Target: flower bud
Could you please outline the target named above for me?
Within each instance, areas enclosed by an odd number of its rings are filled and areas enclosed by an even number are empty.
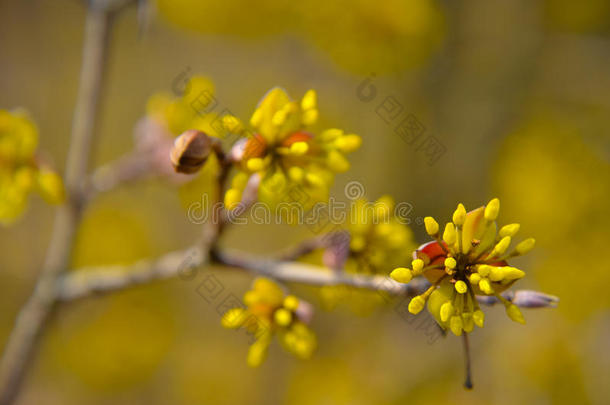
[[[519,308],[514,304],[510,304],[506,306],[506,312],[510,319],[516,322],[523,324],[525,324],[525,320]]]
[[[492,288],[489,280],[485,278],[484,278],[480,280],[479,284],[479,288],[486,294],[493,294],[494,291],[493,288]]]
[[[419,259],[416,259],[411,262],[414,273],[419,274],[422,272],[425,264],[423,260]]]
[[[454,308],[451,302],[452,301],[448,301],[443,304],[442,305],[440,309],[440,318],[442,322],[446,322],[453,314],[454,312]]]
[[[212,150],[212,143],[209,136],[202,132],[197,130],[188,130],[175,139],[173,147],[170,153],[170,158],[176,172],[188,174],[196,173],[204,165]]]
[[[452,245],[455,244],[457,235],[456,233],[454,224],[450,222],[446,224],[445,229],[443,235],[443,239],[448,245]]]
[[[466,216],[466,210],[463,204],[460,203],[454,213],[452,217],[453,223],[458,226],[460,226],[464,224]]]
[[[408,283],[410,282],[412,278],[412,274],[410,270],[406,268],[402,267],[400,267],[395,269],[390,273],[390,277],[396,281],[400,283]]]
[[[426,299],[421,296],[414,296],[416,297],[412,298],[409,304],[408,308],[409,312],[413,314],[417,314],[422,311],[425,305],[425,300]]]
[[[455,284],[455,290],[460,294],[464,294],[466,293],[468,289],[467,285],[464,281],[460,280],[458,280]]]
[[[431,217],[429,216],[424,218],[424,222],[426,231],[430,236],[434,236],[438,234],[439,228],[439,226],[437,222]]]
[[[453,333],[457,336],[459,336],[462,334],[463,324],[461,316],[455,315],[450,318],[450,328]]]
[[[274,313],[274,319],[277,324],[281,326],[285,326],[289,325],[292,321],[292,313],[286,309],[284,308],[279,308],[281,309],[277,309]]]
[[[499,231],[499,236],[502,238],[506,236],[510,236],[512,237],[517,233],[520,228],[520,224],[516,223],[512,223],[514,224],[509,224],[502,227]]]
[[[535,239],[533,238],[529,238],[521,242],[516,246],[515,251],[518,255],[523,255],[527,253],[531,250],[532,250],[535,244]]]
[[[285,308],[291,311],[295,311],[297,309],[299,305],[299,301],[297,297],[293,295],[289,295],[284,298],[283,305]]]
[[[511,242],[511,237],[509,236],[504,236],[496,245],[493,249],[491,256],[499,256],[505,253]]]
[[[473,320],[476,325],[482,328],[484,325],[484,320],[485,316],[483,312],[479,309],[478,309],[474,311],[473,316]]]
[[[485,208],[484,212],[484,216],[487,221],[494,221],[497,217],[499,212],[500,204],[500,203],[498,198],[494,198],[489,202]]]

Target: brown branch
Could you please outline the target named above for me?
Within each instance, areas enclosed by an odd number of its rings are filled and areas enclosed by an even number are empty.
[[[112,266],[86,267],[63,274],[57,281],[57,298],[62,301],[71,301],[89,296],[121,290],[155,281],[168,279],[182,274],[187,275],[194,269],[208,262],[208,258],[203,255],[203,251],[199,246],[195,246],[190,249],[179,251],[171,252],[153,260],[149,259],[143,260],[129,266]]]
[[[188,276],[191,270],[214,262],[285,282],[298,283],[317,286],[340,285],[383,292],[392,295],[401,295],[412,296],[425,291],[429,284],[424,278],[418,278],[407,284],[398,283],[386,276],[368,276],[334,272],[324,267],[304,263],[278,261],[234,251],[213,251],[210,258],[204,254],[206,250],[196,246],[190,249],[169,253],[155,260],[143,260],[131,266],[106,266],[82,268],[66,273],[58,282],[57,288],[59,299],[68,301],[96,294],[107,293],[154,281],[183,275]],[[519,306],[530,307],[553,306],[551,305],[537,305],[533,297],[553,297],[540,293],[527,290],[519,290],[515,292],[508,292],[502,295]],[[494,297],[480,297],[483,304],[492,306],[500,301]]]
[[[58,209],[45,262],[33,293],[19,313],[0,362],[0,404],[7,405],[13,402],[19,391],[39,336],[49,316],[56,307],[56,281],[61,272],[68,267],[76,229],[81,217],[82,201],[82,186],[88,165],[105,62],[110,14],[102,2],[91,2],[87,15],[79,87],[73,121],[70,144],[66,163],[65,182],[68,193],[68,202]],[[111,2],[113,7],[119,3]]]
[[[138,155],[134,153],[130,153],[121,157],[116,160],[96,169],[91,176],[85,187],[84,193],[87,200],[93,199],[97,194],[110,191],[116,188],[120,185],[125,184],[142,179],[153,176],[149,159],[145,156]]]
[[[204,254],[206,250],[196,246],[192,248],[168,253],[155,260],[143,260],[133,265],[123,266],[112,266],[86,267],[67,272],[58,280],[57,289],[58,300],[69,301],[96,294],[107,293],[155,281],[188,274],[192,269],[214,262],[248,271],[280,281],[291,282],[320,286],[327,285],[341,285],[387,292],[393,295],[418,293],[424,290],[427,283],[423,278],[406,285],[398,283],[385,276],[363,276],[335,273],[323,267],[303,263],[275,261],[239,252],[213,252],[211,259]]]

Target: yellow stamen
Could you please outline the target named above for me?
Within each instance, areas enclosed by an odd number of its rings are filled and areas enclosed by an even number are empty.
[[[474,327],[473,314],[472,312],[466,312],[462,314],[462,316],[463,328],[465,332],[469,333],[473,331]]]
[[[318,118],[318,110],[316,109],[311,109],[303,112],[302,119],[303,124],[307,126],[315,124]]]
[[[425,299],[422,295],[418,295],[411,299],[411,300],[408,307],[409,312],[413,314],[417,314],[422,311],[425,305],[426,300]]]
[[[325,183],[323,179],[318,175],[310,172],[305,175],[305,179],[313,186],[318,187],[324,187]]]
[[[247,166],[248,170],[255,172],[262,170],[264,167],[264,163],[263,159],[259,158],[252,158],[247,161]]]
[[[464,224],[466,216],[466,210],[463,204],[459,203],[455,211],[452,218],[454,224],[458,226],[460,226]]]
[[[400,283],[409,283],[411,280],[413,276],[411,271],[407,268],[401,267],[395,269],[390,273],[390,277],[396,281]]]
[[[516,305],[511,303],[511,304],[507,305],[506,308],[506,312],[510,319],[516,322],[523,324],[525,324],[525,320],[520,310]]]
[[[448,301],[443,304],[442,305],[440,309],[440,317],[442,322],[446,322],[449,318],[454,312],[454,308],[451,302],[452,301]]]
[[[464,281],[460,280],[458,280],[455,284],[455,290],[460,294],[464,294],[466,293],[468,289],[467,285]]]
[[[443,235],[443,240],[450,246],[455,244],[456,240],[456,231],[455,227],[453,223],[450,222],[446,224]]]
[[[250,124],[254,127],[258,127],[261,122],[263,117],[263,113],[262,109],[258,108],[259,109],[256,109],[252,116],[250,120]]]
[[[424,218],[424,222],[426,231],[429,235],[434,237],[434,236],[438,234],[439,228],[439,226],[437,222],[431,217],[429,216]]]
[[[506,277],[506,272],[504,267],[502,267],[492,266],[492,268],[489,275],[489,279],[494,282],[498,282],[502,280]]]
[[[521,242],[515,247],[515,251],[517,255],[523,255],[527,253],[532,250],[535,244],[535,239],[533,238],[529,238]]]
[[[460,336],[462,333],[462,329],[463,325],[461,316],[455,315],[451,317],[450,322],[450,328],[453,333],[457,336]]]
[[[273,115],[272,120],[272,124],[279,127],[285,123],[287,119],[287,115],[288,111],[284,109],[278,111]]]
[[[491,255],[489,255],[493,257],[495,256],[499,256],[505,253],[511,242],[511,237],[509,236],[505,236],[499,241],[493,249]]]
[[[345,158],[343,154],[335,150],[331,150],[328,154],[327,159],[328,167],[335,172],[340,173],[348,171],[350,167],[349,161]]]
[[[506,266],[505,268],[504,266],[505,272],[505,279],[510,280],[514,280],[523,278],[525,276],[525,272],[519,269],[514,267]]]
[[[298,183],[300,183],[303,179],[305,174],[303,169],[297,166],[293,166],[288,169],[288,175],[290,179]]]
[[[500,229],[499,234],[500,238],[502,238],[506,236],[510,236],[512,237],[518,232],[520,228],[520,224],[516,223],[512,223],[514,224],[509,224],[504,226]]]
[[[492,268],[492,266],[488,265],[480,265],[478,266],[477,267],[477,272],[483,277],[487,277],[489,274]]]
[[[479,309],[477,310],[475,310],[473,314],[473,320],[476,325],[481,328],[484,326],[484,320],[485,316],[483,312]]]
[[[290,151],[293,155],[300,156],[306,154],[309,149],[309,147],[308,143],[304,142],[294,142],[290,147]]]
[[[498,215],[500,206],[500,202],[498,198],[494,198],[486,205],[484,213],[484,216],[487,221],[495,221]]]
[[[288,310],[284,308],[279,308],[281,309],[277,309],[274,313],[274,319],[277,324],[281,326],[285,326],[289,325],[292,321],[292,313]]]
[[[493,294],[494,292],[493,287],[492,289],[490,281],[486,278],[484,278],[480,280],[479,284],[479,288],[486,294]]]
[[[301,103],[301,107],[303,110],[307,110],[311,109],[316,108],[317,104],[317,95],[315,91],[316,90],[309,89],[305,94],[302,99]]]
[[[291,311],[295,311],[297,309],[299,304],[299,300],[296,296],[292,295],[289,295],[284,298],[283,305],[285,308]]]
[[[359,135],[351,134],[347,134],[349,135],[342,136],[335,140],[334,143],[335,147],[344,153],[349,153],[354,151],[358,149],[361,145],[362,141]]]
[[[416,259],[411,262],[412,266],[414,275],[418,275],[422,273],[423,269],[425,264],[423,260],[419,259]]]

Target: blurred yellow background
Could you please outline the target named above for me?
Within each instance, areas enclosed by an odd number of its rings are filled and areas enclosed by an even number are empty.
[[[610,396],[610,262],[604,254],[610,241],[610,70],[610,2],[605,0],[469,1],[459,4],[431,0],[260,2],[239,1],[159,0],[145,27],[139,24],[135,7],[127,9],[115,21],[93,164],[99,166],[131,150],[133,125],[145,112],[147,97],[160,90],[169,91],[182,73],[203,74],[214,81],[219,102],[244,119],[267,89],[280,84],[296,97],[310,88],[318,90],[321,126],[343,128],[363,136],[363,147],[352,156],[353,169],[337,177],[333,195],[343,199],[343,186],[353,179],[363,184],[369,200],[387,194],[412,205],[412,228],[419,242],[427,240],[420,218],[429,214],[444,222],[459,201],[472,209],[497,196],[503,201],[499,223],[521,222],[523,234],[537,238],[537,249],[515,263],[529,275],[518,285],[560,296],[558,309],[524,310],[527,326],[510,322],[499,308],[490,309],[486,327],[472,335],[475,391],[462,390],[463,361],[460,340],[452,336],[429,343],[425,334],[388,307],[362,318],[341,307],[331,312],[318,309],[312,325],[319,338],[319,350],[310,362],[295,361],[275,344],[266,363],[256,371],[246,367],[247,336],[221,328],[216,303],[208,303],[197,293],[198,281],[174,280],[63,306],[51,323],[18,403],[74,404],[398,404],[459,403],[605,404]],[[1,1],[0,6],[0,108],[26,107],[39,127],[41,148],[59,169],[63,169],[78,81],[85,10],[83,2],[71,0]],[[189,245],[200,229],[188,221],[178,188],[152,180],[104,194],[87,209],[73,260],[75,266],[128,263]],[[0,229],[0,341],[4,344],[18,310],[31,291],[49,241],[54,210],[35,198],[25,216],[15,226]],[[263,253],[270,252],[311,235],[308,229],[277,225],[236,226],[226,234],[222,244]],[[432,166],[426,155],[394,133],[397,120],[387,124],[376,109],[389,96],[402,105],[401,117],[411,113],[446,150]],[[242,272],[215,272],[227,290],[240,297],[252,279]],[[358,86],[368,78],[376,89],[376,98],[368,103],[358,96]],[[294,286],[294,292],[319,305],[316,289]]]

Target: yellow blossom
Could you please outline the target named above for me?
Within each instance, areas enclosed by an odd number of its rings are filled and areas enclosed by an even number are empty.
[[[0,224],[8,224],[20,217],[27,205],[30,193],[36,190],[48,202],[52,204],[61,204],[65,198],[65,192],[61,177],[42,163],[36,154],[36,150],[38,143],[38,129],[25,112],[20,110],[12,111],[0,110]]]
[[[359,147],[361,140],[357,135],[344,133],[341,129],[329,129],[318,133],[309,129],[316,123],[318,117],[317,96],[314,90],[308,90],[300,102],[291,100],[283,89],[276,87],[267,92],[259,103],[250,120],[251,129],[234,124],[239,120],[226,118],[223,122],[226,130],[241,137],[236,146],[241,152],[236,164],[241,173],[249,175],[257,173],[261,179],[258,191],[258,199],[273,209],[281,203],[297,203],[301,209],[309,209],[319,202],[325,202],[336,173],[348,171],[350,165],[345,155]],[[231,194],[231,201],[242,194],[244,185],[234,185],[226,192]]]
[[[282,289],[274,282],[266,278],[257,278],[253,283],[252,289],[246,292],[243,300],[245,308],[231,308],[222,316],[221,323],[223,327],[233,329],[243,328],[256,339],[248,351],[247,364],[252,367],[258,367],[264,360],[273,336],[277,335],[282,345],[291,353],[297,357],[305,359],[311,356],[317,345],[315,335],[307,326],[298,313],[299,302],[298,298],[292,295],[285,295]]]
[[[459,204],[453,215],[453,222],[446,225],[442,241],[438,235],[438,224],[430,217],[425,217],[426,230],[435,240],[419,247],[414,255],[420,263],[418,272],[412,271],[398,267],[391,275],[398,282],[409,282],[413,276],[421,274],[427,278],[432,285],[426,293],[414,297],[409,305],[409,312],[418,313],[428,302],[428,309],[442,328],[451,330],[456,335],[472,331],[475,325],[481,327],[484,323],[484,314],[479,307],[476,295],[493,295],[505,305],[508,316],[513,320],[520,323],[525,322],[518,307],[499,294],[509,288],[518,280],[526,276],[524,271],[508,265],[507,260],[514,256],[524,254],[533,248],[535,242],[531,237],[518,244],[513,251],[509,250],[512,239],[519,229],[519,224],[512,224],[502,227],[498,233],[495,221],[499,212],[500,203],[498,199],[493,199],[487,205],[467,213],[463,205]]]

